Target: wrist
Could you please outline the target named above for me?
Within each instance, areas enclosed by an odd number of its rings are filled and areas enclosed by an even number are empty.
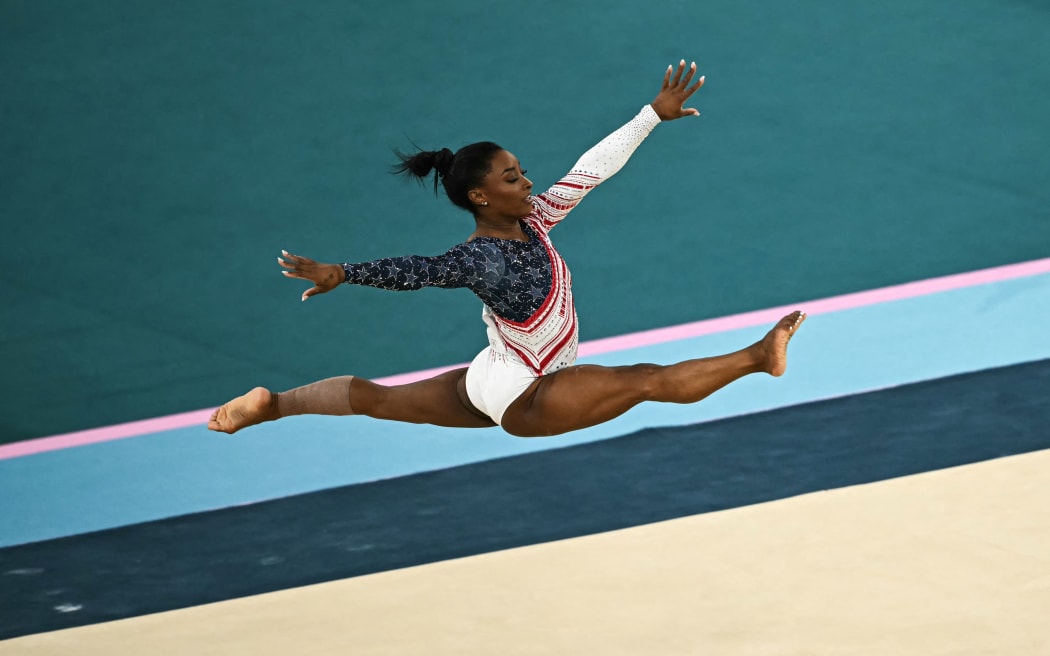
[[[659,113],[656,108],[652,103],[650,103],[643,107],[639,115],[644,120],[652,127],[665,120]]]

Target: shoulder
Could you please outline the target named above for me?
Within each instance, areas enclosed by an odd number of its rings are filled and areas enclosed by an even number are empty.
[[[477,237],[471,240],[453,246],[446,254],[464,264],[482,263],[503,259],[504,255],[499,239],[484,237]]]
[[[494,254],[501,251],[498,239],[486,237],[476,237],[472,239],[456,245],[449,249],[448,254],[465,255]]]

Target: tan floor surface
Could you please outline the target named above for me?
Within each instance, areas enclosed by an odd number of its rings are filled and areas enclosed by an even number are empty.
[[[301,654],[615,654],[868,655],[1050,654],[1050,450],[973,465],[554,543],[550,543],[105,624],[0,642],[0,654],[296,655]]]

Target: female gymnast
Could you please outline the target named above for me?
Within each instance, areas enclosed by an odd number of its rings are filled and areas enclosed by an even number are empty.
[[[682,60],[677,68],[668,67],[659,94],[632,119],[584,154],[566,176],[541,195],[531,195],[532,185],[514,155],[489,141],[471,144],[454,153],[447,149],[402,155],[399,171],[422,181],[433,171],[452,203],[472,213],[476,228],[466,241],[435,257],[407,256],[362,263],[326,264],[282,251],[283,275],[312,282],[302,299],[330,291],[343,282],[392,290],[413,290],[428,286],[470,289],[483,301],[489,344],[469,365],[422,381],[387,387],[353,375],[331,378],[277,394],[259,386],[215,410],[208,429],[230,433],[259,423],[299,414],[342,415],[360,414],[376,418],[453,427],[501,427],[510,434],[525,437],[557,435],[606,422],[644,401],[694,403],[747,374],[764,372],[778,377],[785,372],[788,342],[806,317],[799,311],[783,317],[759,342],[734,353],[664,366],[652,364],[612,367],[576,364],[578,330],[569,270],[547,235],[596,185],[616,173],[657,124],[700,113],[683,105],[704,83],[704,75],[692,82],[697,67]]]

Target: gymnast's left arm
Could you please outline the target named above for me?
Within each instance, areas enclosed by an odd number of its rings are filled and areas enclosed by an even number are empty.
[[[642,142],[660,122],[673,120],[687,116],[699,116],[699,111],[694,108],[685,108],[684,104],[704,83],[704,75],[692,83],[696,70],[695,62],[686,70],[686,62],[682,60],[672,80],[673,66],[668,66],[661,89],[654,100],[643,108],[635,117],[584,153],[567,175],[545,192],[535,197],[533,204],[546,229],[550,229],[574,208],[590,190],[619,171]]]

